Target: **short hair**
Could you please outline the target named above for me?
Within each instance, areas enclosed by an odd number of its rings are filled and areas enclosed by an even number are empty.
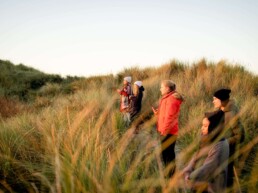
[[[176,90],[176,85],[173,81],[169,80],[163,80],[162,82],[165,86],[169,87],[170,91],[172,91]]]

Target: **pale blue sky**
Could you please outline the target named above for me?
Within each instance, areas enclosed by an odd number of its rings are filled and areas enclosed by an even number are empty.
[[[64,75],[72,75],[87,76],[121,72],[125,68],[136,66],[144,67],[149,66],[159,66],[173,59],[177,59],[183,62],[192,63],[197,61],[204,57],[209,61],[218,61],[225,58],[229,62],[242,64],[250,71],[258,74],[258,0],[215,0],[211,1],[203,0],[108,0],[73,0],[0,0],[0,59],[9,60],[15,64],[22,63],[46,72]]]

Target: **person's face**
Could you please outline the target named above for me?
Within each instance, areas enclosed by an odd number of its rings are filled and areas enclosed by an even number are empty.
[[[125,79],[123,82],[124,85],[127,85],[128,83]]]
[[[201,133],[203,135],[207,135],[208,133],[208,128],[210,123],[208,119],[209,118],[204,118],[202,122]]]
[[[160,91],[162,96],[163,95],[164,95],[168,93],[169,91],[169,87],[168,87],[162,83],[161,84]]]
[[[215,108],[221,108],[222,104],[221,105],[221,100],[215,97],[213,97],[213,104]]]

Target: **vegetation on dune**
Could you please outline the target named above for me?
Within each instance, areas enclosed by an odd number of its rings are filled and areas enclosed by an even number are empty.
[[[24,72],[31,71],[27,78],[18,79],[12,70],[13,77],[5,77],[9,69],[14,68],[11,63],[0,61],[0,65],[5,65],[4,70],[0,72],[0,84],[1,94],[0,103],[4,103],[8,110],[17,108],[16,113],[9,112],[10,116],[1,116],[0,129],[0,190],[7,192],[105,192],[174,192],[183,191],[183,186],[180,176],[180,169],[184,167],[198,142],[201,122],[204,112],[212,109],[212,95],[215,90],[221,87],[231,87],[233,96],[241,110],[240,115],[247,134],[246,146],[242,150],[242,159],[246,161],[242,166],[242,173],[239,177],[239,184],[244,192],[255,192],[258,188],[257,174],[258,162],[257,155],[258,129],[258,104],[257,100],[258,86],[258,77],[239,66],[233,66],[224,61],[216,63],[209,63],[204,59],[191,65],[186,65],[174,60],[160,67],[141,69],[137,67],[126,69],[119,74],[67,80],[61,78],[60,82],[52,81],[54,77],[24,66],[18,67]],[[180,130],[177,145],[177,157],[178,171],[172,180],[164,179],[162,165],[159,155],[158,137],[155,131],[155,119],[151,112],[151,106],[156,106],[160,97],[159,86],[162,79],[170,79],[176,82],[178,91],[183,94],[185,98],[180,115]],[[142,80],[145,88],[141,115],[148,117],[142,126],[138,135],[134,133],[133,125],[128,128],[124,125],[119,110],[119,97],[115,89],[121,86],[122,80],[125,75],[131,75],[133,80]],[[29,95],[26,102],[18,100],[14,100],[13,95],[17,95],[18,87],[26,88]],[[36,73],[38,77],[46,77],[44,84],[37,88],[30,87],[35,77],[31,75]],[[72,92],[62,92],[66,88],[72,88]],[[14,92],[8,92],[11,87]]]
[[[1,117],[11,117],[18,114],[23,111],[29,111],[28,104],[35,104],[34,106],[45,106],[41,103],[50,103],[49,98],[55,95],[70,94],[75,91],[76,88],[73,87],[72,82],[81,78],[79,77],[73,77],[69,76],[63,79],[60,75],[52,75],[46,74],[35,69],[24,65],[23,64],[15,65],[8,61],[0,60],[0,106],[1,104],[0,113]],[[34,108],[30,108],[31,111]],[[23,104],[26,103],[26,105]]]

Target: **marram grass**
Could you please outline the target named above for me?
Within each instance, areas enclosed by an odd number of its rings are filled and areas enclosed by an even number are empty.
[[[191,66],[183,65],[175,61],[158,68],[141,69],[137,68],[127,69],[116,77],[112,76],[104,76],[88,78],[74,83],[78,90],[73,94],[64,96],[56,94],[54,89],[51,90],[51,96],[43,96],[47,102],[35,107],[34,111],[25,112],[9,119],[2,119],[0,125],[0,190],[4,192],[40,192],[63,193],[77,192],[88,193],[98,192],[103,193],[125,193],[187,192],[182,176],[181,170],[186,165],[197,146],[201,122],[204,112],[212,110],[212,93],[218,88],[225,86],[232,88],[232,95],[240,109],[240,116],[247,134],[245,145],[240,151],[243,159],[242,166],[242,174],[237,176],[236,186],[240,187],[243,192],[255,192],[257,188],[257,171],[258,165],[257,156],[257,130],[258,110],[257,93],[258,77],[237,66],[229,66],[224,60],[215,65],[202,60]],[[177,159],[177,171],[172,179],[163,178],[165,172],[160,155],[159,137],[155,130],[155,118],[151,113],[151,106],[157,105],[160,97],[159,84],[162,79],[170,79],[176,82],[178,91],[183,94],[185,99],[180,114],[180,130],[176,147]],[[145,88],[141,114],[149,118],[144,121],[138,134],[134,132],[134,123],[127,128],[119,111],[119,97],[114,88],[120,88],[123,75],[131,75],[134,80],[141,79]]]

